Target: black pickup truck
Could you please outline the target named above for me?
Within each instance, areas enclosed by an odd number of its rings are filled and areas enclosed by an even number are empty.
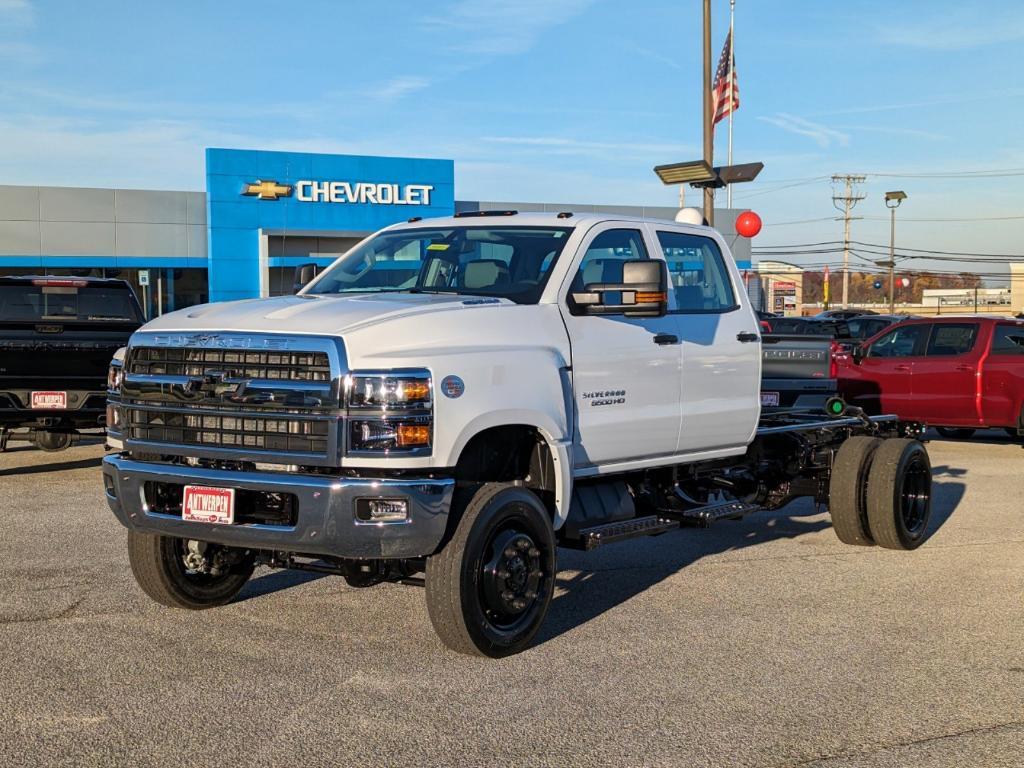
[[[143,314],[131,286],[123,280],[90,278],[29,276],[25,277],[0,277],[0,450],[4,449],[13,430],[27,428],[29,437],[42,450],[55,451],[70,446],[78,430],[105,426],[107,377],[113,355],[143,322]]]

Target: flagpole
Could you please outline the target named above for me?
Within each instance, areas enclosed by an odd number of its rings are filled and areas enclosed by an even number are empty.
[[[735,47],[734,24],[734,20],[735,0],[730,0],[730,25],[729,29],[730,49],[729,75],[730,81],[729,97],[731,101],[735,99],[735,92],[736,82],[734,56]],[[730,109],[729,115],[728,136],[727,162],[730,167],[733,163],[733,116],[735,109]],[[732,209],[732,184],[727,186],[727,207]]]

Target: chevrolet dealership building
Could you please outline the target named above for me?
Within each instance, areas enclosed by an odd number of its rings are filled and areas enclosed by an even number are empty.
[[[277,295],[290,292],[295,266],[313,261],[325,266],[364,237],[383,226],[417,217],[447,216],[459,211],[488,210],[605,212],[672,220],[676,208],[456,200],[453,160],[315,154],[228,149],[207,149],[205,192],[18,186],[0,186],[0,274],[92,275],[128,279],[136,289],[150,316],[203,302]],[[750,241],[733,236],[734,211],[717,211],[717,225],[732,245],[741,270],[749,269]]]

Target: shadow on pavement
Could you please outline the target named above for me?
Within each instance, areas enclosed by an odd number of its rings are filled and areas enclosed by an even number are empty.
[[[65,471],[89,468],[97,468],[101,466],[102,456],[93,458],[62,462],[0,469],[0,478],[21,475],[30,475]]]
[[[805,534],[831,528],[828,519],[802,520],[801,516],[816,515],[817,511],[805,502],[797,502],[792,510],[756,514],[739,522],[722,521],[707,529],[685,528],[616,549],[616,544],[589,554],[559,549],[559,568],[578,572],[574,575],[564,574],[557,579],[557,585],[566,591],[553,599],[550,613],[538,636],[537,644],[541,644],[588,622],[654,586],[703,558],[783,539],[793,539]],[[964,495],[965,485],[960,481],[933,483],[932,513],[924,545],[948,520],[959,505]],[[955,476],[964,472],[942,467],[944,475]]]
[[[320,579],[327,575],[308,571],[286,570],[275,570],[250,580],[232,602],[239,602],[302,585]]]

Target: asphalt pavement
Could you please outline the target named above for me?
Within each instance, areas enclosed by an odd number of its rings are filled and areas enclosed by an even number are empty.
[[[4,766],[420,766],[842,766],[1024,766],[1024,448],[997,432],[966,442],[930,442],[936,482],[932,537],[913,553],[843,546],[811,504],[617,545],[587,555],[561,550],[559,583],[547,623],[535,648],[501,662],[461,657],[442,648],[431,630],[421,589],[390,584],[357,591],[338,578],[260,569],[234,604],[196,614],[153,605],[134,584],[127,563],[124,531],[105,505],[99,467],[103,449],[94,443],[51,455],[17,444],[0,457],[0,747]]]

